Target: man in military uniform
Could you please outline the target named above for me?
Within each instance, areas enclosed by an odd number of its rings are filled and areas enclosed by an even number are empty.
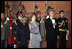
[[[60,39],[59,37],[60,41],[60,48],[66,48],[66,30],[68,30],[68,20],[65,16],[64,18],[64,11],[62,10],[59,11],[60,18],[58,18],[58,25],[59,31],[59,35]]]

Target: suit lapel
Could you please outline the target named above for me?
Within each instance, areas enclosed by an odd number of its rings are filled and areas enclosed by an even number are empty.
[[[52,21],[49,17],[50,25],[53,27]]]
[[[55,30],[56,26],[55,27],[55,28],[53,26],[52,20],[49,18],[50,24],[52,26]],[[56,23],[56,18],[55,21]]]

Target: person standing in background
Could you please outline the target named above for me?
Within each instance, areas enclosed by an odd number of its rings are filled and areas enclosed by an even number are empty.
[[[58,19],[58,24],[59,34],[60,44],[60,48],[66,48],[66,37],[70,36],[69,35],[68,28],[68,20],[64,15],[64,10],[60,10],[59,13],[60,17]],[[67,32],[66,33],[66,31],[67,31]]]
[[[7,46],[7,42],[4,41],[6,41],[5,36],[5,18],[4,13],[1,13],[1,48],[6,48]],[[6,45],[5,46],[5,44],[6,44]]]
[[[45,35],[45,21],[44,16],[41,17],[40,26],[40,32],[42,40],[40,44],[41,48],[43,48],[43,39]]]

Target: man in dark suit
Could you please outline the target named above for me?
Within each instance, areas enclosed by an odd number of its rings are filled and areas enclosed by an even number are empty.
[[[49,12],[49,16],[51,16],[49,18],[45,20],[45,22],[46,34],[47,46],[47,48],[57,48],[57,23],[56,18],[54,18],[55,11],[52,9],[51,9],[47,12]]]
[[[7,48],[7,42],[8,38],[7,38],[9,34],[8,35],[9,32],[6,32],[6,30],[8,31],[10,30],[8,30],[6,29],[8,29],[7,26],[8,28],[7,24],[9,23],[7,23],[5,18],[4,13],[1,13],[1,48]]]
[[[17,44],[17,48],[27,48],[28,46],[28,42],[30,39],[30,33],[28,24],[26,22],[26,17],[25,17],[21,19],[22,20],[16,23],[18,24],[14,26],[16,26],[15,29],[16,27],[15,31],[16,33],[15,32]]]

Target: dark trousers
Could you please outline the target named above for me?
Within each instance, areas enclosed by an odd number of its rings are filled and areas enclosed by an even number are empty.
[[[16,48],[28,48],[28,44],[22,44],[24,45],[20,45]]]
[[[66,48],[66,32],[59,32],[60,42],[60,48]]]
[[[28,41],[26,40],[27,41],[22,40],[21,43],[18,43],[17,41],[17,48],[28,48]]]
[[[43,36],[42,38],[41,36],[42,40],[40,43],[40,48],[44,48],[42,47],[43,43]]]
[[[40,48],[42,48],[42,40],[40,43]]]
[[[7,48],[14,48],[14,44],[8,45],[10,44],[7,44]]]
[[[1,48],[5,48],[5,40],[2,40],[1,44]]]
[[[2,40],[1,43],[1,48],[7,48],[7,40],[5,39],[6,40]]]
[[[54,37],[50,36],[50,39],[48,36],[47,43],[47,48],[57,48],[57,37],[55,35]]]

